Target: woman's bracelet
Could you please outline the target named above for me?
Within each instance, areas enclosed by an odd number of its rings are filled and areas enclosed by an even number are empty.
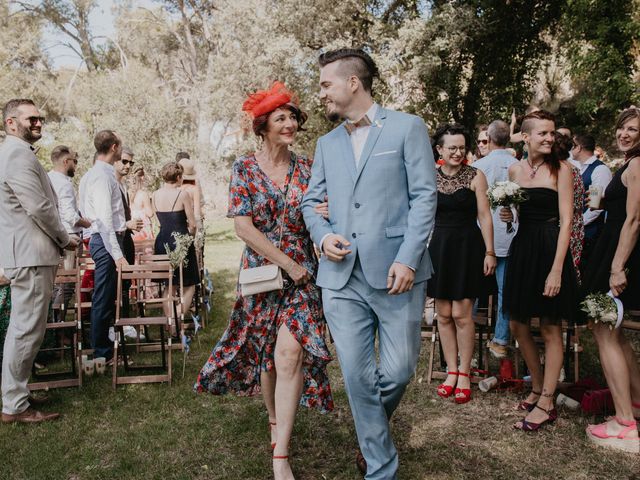
[[[485,253],[485,257],[486,256],[496,257],[496,255],[494,251],[486,251]]]

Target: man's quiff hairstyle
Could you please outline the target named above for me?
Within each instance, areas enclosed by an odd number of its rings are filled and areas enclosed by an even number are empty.
[[[509,125],[505,122],[501,120],[495,120],[489,124],[486,131],[488,137],[496,146],[505,147],[508,143],[510,139],[510,129]]]
[[[319,56],[318,62],[321,68],[333,62],[340,61],[340,70],[346,75],[354,75],[358,77],[362,84],[365,91],[372,93],[373,79],[379,77],[379,71],[373,59],[362,49],[349,49],[345,48],[326,52]]]
[[[534,124],[535,120],[546,120],[551,121],[555,123],[555,116],[549,112],[545,110],[538,110],[528,114],[523,117],[521,129],[522,133],[530,134]]]
[[[19,107],[23,105],[28,105],[35,106],[35,103],[30,99],[22,98],[24,99],[12,99],[7,102],[4,106],[2,111],[3,119],[3,123],[6,128],[6,120],[16,114]]]
[[[98,154],[108,154],[112,146],[115,145],[119,146],[121,143],[121,141],[113,130],[102,130],[97,133],[94,138],[94,146]]]

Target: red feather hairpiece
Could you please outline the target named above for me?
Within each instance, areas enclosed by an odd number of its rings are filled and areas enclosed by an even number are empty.
[[[286,104],[293,104],[297,106],[298,102],[296,96],[290,91],[286,87],[281,81],[275,81],[269,90],[261,90],[249,95],[243,104],[242,110],[250,115],[252,119],[273,111]]]

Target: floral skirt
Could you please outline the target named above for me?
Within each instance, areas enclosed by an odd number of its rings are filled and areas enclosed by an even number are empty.
[[[252,396],[260,393],[260,373],[275,370],[274,355],[278,329],[284,324],[303,349],[303,392],[299,404],[308,408],[316,408],[325,413],[333,410],[333,401],[326,367],[331,358],[325,340],[326,323],[322,311],[320,291],[314,284],[309,283],[301,287],[243,297],[238,286],[237,297],[227,328],[198,375],[194,388],[198,392],[208,391],[213,394],[225,394],[231,391],[243,396]]]

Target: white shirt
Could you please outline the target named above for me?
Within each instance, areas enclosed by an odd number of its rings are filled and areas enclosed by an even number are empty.
[[[77,233],[81,232],[82,228],[76,225],[80,218],[75,192],[70,177],[60,172],[51,170],[48,175],[54,190],[58,198],[58,208],[61,221],[68,233]]]
[[[491,151],[488,155],[475,162],[471,165],[484,173],[486,177],[488,186],[490,187],[499,181],[509,181],[508,170],[511,164],[517,163],[517,159],[509,154],[505,149],[496,149]],[[497,257],[507,257],[511,243],[517,231],[517,222],[512,223],[514,230],[511,234],[507,232],[507,224],[500,220],[499,213],[500,209],[493,209],[492,214],[494,234],[494,249]]]
[[[592,181],[591,185],[595,185],[600,187],[603,194],[612,179],[612,175],[611,171],[605,164],[596,166],[592,173],[591,177]],[[579,169],[581,175],[585,172],[589,165],[596,161],[598,157],[592,156],[584,162],[572,159],[569,160],[573,165]],[[583,215],[583,219],[585,226],[595,221],[604,210],[593,210],[587,209]]]
[[[358,168],[360,160],[371,126],[364,126],[356,129],[351,133],[350,138],[353,150],[356,166]],[[373,125],[378,108],[378,104],[374,103],[365,114]],[[357,121],[361,119],[356,119]]]
[[[80,202],[84,216],[92,221],[92,225],[88,232],[92,235],[99,233],[109,254],[117,261],[124,256],[117,241],[116,232],[123,232],[126,228],[125,216],[120,187],[115,177],[114,167],[106,162],[97,160],[94,165],[81,180],[80,191]]]

